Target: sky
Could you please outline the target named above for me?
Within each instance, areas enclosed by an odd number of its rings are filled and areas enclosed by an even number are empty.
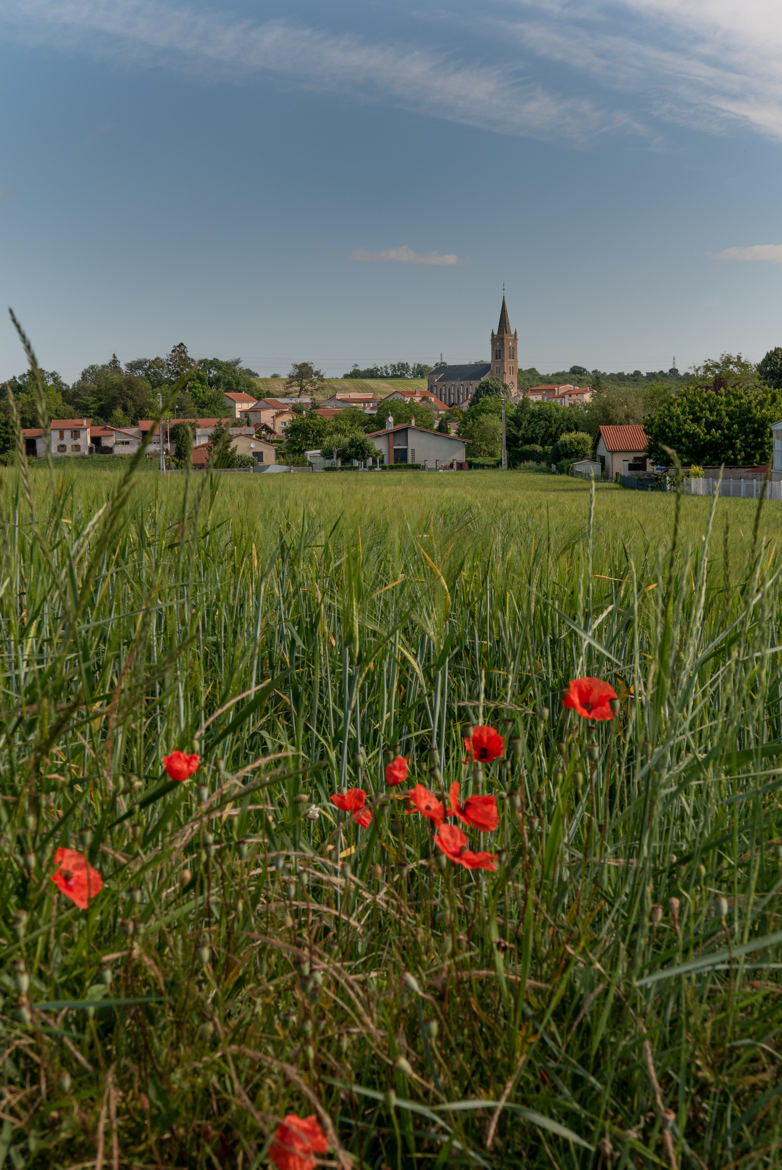
[[[195,357],[239,358],[262,375],[286,374],[294,361],[311,361],[328,375],[397,360],[456,363],[487,360],[505,286],[511,323],[519,335],[519,366],[554,372],[575,364],[607,370],[686,368],[727,351],[757,361],[782,339],[782,7],[773,0],[446,0],[123,0],[1,0],[0,16],[0,279],[3,297],[32,339],[40,365],[72,382],[89,363],[161,355],[183,340]],[[9,318],[0,317],[0,380],[22,371],[26,360]]]

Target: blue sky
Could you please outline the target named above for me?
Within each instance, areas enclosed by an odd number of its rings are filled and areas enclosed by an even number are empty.
[[[195,356],[239,357],[262,374],[286,373],[292,361],[311,360],[331,375],[378,361],[485,360],[505,282],[512,325],[519,331],[519,364],[550,371],[578,364],[609,369],[686,367],[728,350],[756,360],[782,340],[782,12],[778,0],[482,0],[394,0],[227,0],[4,0],[0,9],[0,276],[3,296],[31,335],[41,364],[72,381],[89,362],[155,355],[182,339]],[[22,350],[8,321],[0,326],[0,379],[24,369]]]

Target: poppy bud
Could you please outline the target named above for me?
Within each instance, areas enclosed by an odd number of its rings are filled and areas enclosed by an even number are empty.
[[[180,873],[179,879],[180,885],[187,886],[190,882],[192,878],[192,873],[189,868],[184,868]]]
[[[509,802],[514,812],[520,812],[522,808],[522,800],[519,792],[512,792],[509,798]]]
[[[98,976],[100,983],[106,986],[110,985],[112,981],[113,975],[111,968],[107,965],[104,964],[100,967]]]
[[[726,920],[729,909],[727,899],[723,896],[718,896],[715,903],[720,918],[723,922]]]
[[[310,798],[308,793],[298,793],[294,798],[294,803],[299,804],[307,804]]]
[[[395,1062],[395,1068],[406,1077],[411,1077],[414,1075],[412,1066],[404,1056],[400,1055]]]
[[[440,871],[445,871],[447,867],[448,861],[446,855],[442,853],[438,853],[435,859],[435,863],[437,867]]]
[[[30,1011],[28,1001],[24,998],[19,1000],[16,1011],[17,1017],[22,1024],[28,1027],[32,1024],[32,1015]]]
[[[424,1021],[424,1028],[427,1038],[434,1041],[437,1037],[439,1029],[439,1023],[437,1019],[433,1018],[429,1018]]]
[[[519,735],[510,736],[509,743],[510,754],[514,755],[517,759],[521,759],[522,749],[522,740]],[[542,707],[542,711],[545,711],[545,716],[541,716],[541,718],[548,718],[548,710]]]
[[[417,995],[422,996],[422,991],[416,979],[410,972],[406,972],[403,977],[403,982],[404,986]]]
[[[564,757],[567,753],[567,744],[565,740],[560,740],[557,744],[557,749],[560,755]]]
[[[35,852],[29,851],[24,854],[23,859],[26,868],[31,871],[35,869],[36,861]]]
[[[599,758],[600,750],[597,744],[592,743],[592,744],[587,745],[587,754],[589,759],[593,762],[597,762]]]
[[[663,908],[661,904],[653,904],[650,910],[650,917],[653,927],[656,929],[661,921],[663,916]]]
[[[680,900],[676,897],[669,897],[669,906],[674,929],[678,934],[680,929],[679,924],[679,920]]]
[[[197,956],[200,963],[205,966],[209,964],[211,956],[210,948],[206,945],[201,945],[197,951]]]
[[[71,1076],[67,1071],[63,1071],[60,1076],[59,1081],[59,1088],[64,1094],[68,1094],[70,1091],[72,1080]]]
[[[25,934],[28,919],[28,915],[26,911],[21,909],[14,912],[13,918],[15,931],[20,938]]]
[[[315,1053],[313,1045],[307,1045],[305,1048],[305,1057],[309,1065],[312,1065],[314,1063]]]
[[[312,1020],[308,1018],[304,1020],[302,1026],[302,1030],[305,1036],[311,1037],[313,1033],[313,1025]]]
[[[196,797],[199,802],[203,804],[209,799],[209,790],[207,786],[203,785],[198,785],[196,788]]]
[[[313,984],[319,987],[323,985],[324,979],[324,974],[322,970],[318,969],[313,972],[311,977]]]
[[[25,815],[24,821],[26,829],[30,832],[32,832],[36,829],[37,820],[36,816],[31,813]]]
[[[21,996],[25,996],[29,989],[30,979],[22,959],[17,959],[13,964],[13,974],[15,987]]]

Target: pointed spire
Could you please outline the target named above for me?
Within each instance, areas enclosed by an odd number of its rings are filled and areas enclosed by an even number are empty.
[[[509,317],[506,305],[505,295],[503,293],[502,305],[497,333],[498,336],[511,333],[511,329],[509,321]]]

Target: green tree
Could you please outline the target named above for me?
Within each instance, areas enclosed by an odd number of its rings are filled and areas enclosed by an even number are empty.
[[[558,463],[562,461],[569,463],[588,457],[592,454],[593,442],[592,436],[585,432],[574,431],[562,433],[551,449],[550,458],[551,463]]]
[[[325,377],[321,370],[315,368],[311,362],[292,363],[286,382],[286,390],[295,390],[298,397],[313,396],[315,392],[324,383]]]
[[[386,398],[380,405],[374,416],[369,416],[372,420],[372,430],[382,430],[386,424],[386,418],[390,414],[394,421],[394,425],[411,422],[414,417],[416,426],[430,430],[434,430],[434,417],[430,409],[424,404]]]
[[[650,441],[648,451],[651,458],[662,463],[671,461],[665,447],[673,449],[684,464],[745,466],[761,464],[769,460],[772,448],[771,424],[782,415],[782,391],[763,384],[754,366],[738,356],[724,355],[718,361],[710,360],[696,370],[689,383],[673,394],[645,419],[644,425]]]
[[[174,466],[180,468],[187,468],[191,466],[194,434],[191,424],[179,421],[171,427],[170,436],[173,445],[172,460]]]
[[[467,410],[459,430],[460,435],[471,442],[467,457],[473,459],[487,460],[499,458],[501,454],[502,432],[501,413],[501,401],[496,398],[485,398]]]
[[[782,347],[775,347],[767,352],[757,367],[757,372],[761,380],[767,385],[776,389],[782,389]]]
[[[482,380],[475,390],[470,400],[469,406],[472,407],[477,405],[482,399],[489,398],[502,399],[503,395],[509,400],[510,398],[510,391],[506,383],[499,378],[495,377],[489,377]]]
[[[379,453],[374,443],[363,434],[355,433],[348,437],[340,444],[335,447],[336,456],[344,463],[354,461],[365,464],[369,459],[378,459]]]
[[[298,416],[290,420],[285,431],[285,439],[281,449],[284,456],[303,456],[306,451],[320,448],[328,437],[330,428],[328,422],[317,414],[307,413]]]

